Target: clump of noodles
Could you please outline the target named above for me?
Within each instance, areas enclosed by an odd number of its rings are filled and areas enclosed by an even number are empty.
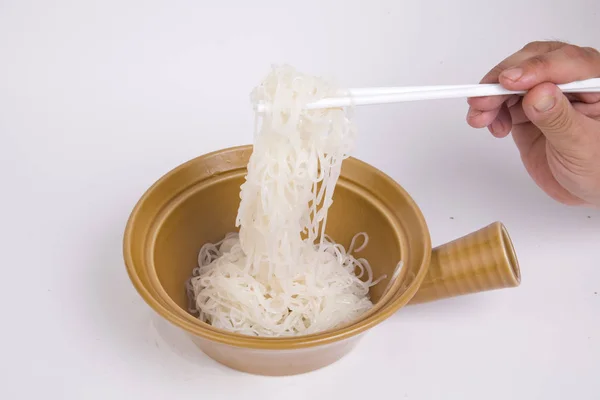
[[[230,233],[218,243],[203,245],[199,253],[198,265],[187,285],[191,311],[197,314],[199,318],[215,327],[242,334],[273,337],[309,334],[331,329],[354,320],[373,306],[368,295],[370,288],[386,276],[374,279],[371,268],[365,259],[352,256],[368,244],[367,233],[357,233],[347,251],[324,233],[329,209],[343,160],[349,156],[355,141],[355,129],[344,109],[306,110],[304,106],[319,99],[339,93],[338,89],[322,79],[301,74],[288,66],[276,67],[252,93],[253,104],[265,103],[269,108],[257,120],[253,151],[248,166],[248,172],[240,193],[241,200],[236,221],[240,233]],[[355,242],[362,237],[362,244],[357,247]]]

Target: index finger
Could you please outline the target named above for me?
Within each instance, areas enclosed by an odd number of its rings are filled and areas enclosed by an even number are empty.
[[[498,83],[500,74],[505,70],[511,67],[513,67],[519,64],[525,60],[534,56],[551,52],[568,45],[566,43],[555,41],[543,41],[541,42],[531,42],[527,44],[520,50],[516,52],[502,61],[493,68],[481,79],[480,83]]]
[[[553,51],[567,45],[561,42],[533,42],[527,44],[520,50],[506,58],[494,67],[481,79],[480,83],[498,83],[500,75],[507,69],[517,66],[529,58]],[[500,108],[503,102],[507,100],[510,96],[497,96],[475,97],[469,98],[467,101],[471,108],[478,111],[491,111]]]
[[[596,49],[568,45],[559,49],[546,53],[531,57],[521,63],[517,66],[504,71],[498,76],[501,84],[508,89],[513,90],[528,90],[544,82],[551,82],[555,84],[567,83],[590,78],[600,77],[600,54]]]

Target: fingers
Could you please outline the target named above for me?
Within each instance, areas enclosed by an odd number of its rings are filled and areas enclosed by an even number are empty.
[[[489,129],[492,134],[493,135],[498,138],[502,138],[507,136],[510,132],[512,128],[513,123],[510,111],[506,103],[501,106],[501,107],[495,120],[490,124]]]
[[[573,108],[577,111],[586,116],[593,119],[600,120],[600,103],[589,104],[581,102],[572,103]]]
[[[511,117],[513,125],[518,125],[529,122],[528,118],[525,114],[522,107],[522,103],[520,102],[514,106],[509,109],[511,114]]]
[[[547,42],[532,42],[527,44],[520,50],[505,59],[489,71],[482,79],[479,83],[495,83],[499,82],[499,77],[502,72],[508,68],[513,67],[534,56],[544,54],[568,45],[565,43],[553,41],[549,41]]]
[[[543,83],[530,90],[524,98],[522,103],[523,111],[530,121],[539,128],[547,139],[557,150],[566,154],[572,154],[581,150],[589,141],[593,132],[598,127],[592,127],[591,123],[596,122],[576,111],[564,94],[553,83]]]
[[[510,133],[512,126],[524,123],[529,121],[522,108],[522,97],[518,96],[514,96],[505,103],[499,109],[487,112],[470,111],[467,117],[469,124],[477,128],[487,127],[494,136],[499,137],[504,137]],[[505,110],[508,110],[508,116]],[[600,103],[598,107],[600,110]]]
[[[489,71],[482,79],[479,83],[497,83],[503,71],[516,66],[528,59],[560,48],[567,45],[561,42],[532,42],[525,46],[519,51],[513,54],[505,59]],[[499,109],[502,103],[508,100],[511,96],[488,96],[486,97],[480,97],[470,98],[467,100],[471,109],[478,111],[489,111]],[[490,120],[485,126],[491,124],[493,120]]]
[[[483,128],[488,126],[495,120],[498,115],[500,111],[500,107],[492,110],[486,111],[482,111],[474,109],[470,109],[467,115],[467,123],[475,128]]]
[[[502,138],[507,136],[512,130],[515,125],[519,125],[530,122],[524,111],[523,111],[521,98],[517,97],[516,102],[510,100],[506,103],[502,105],[500,110],[496,118],[488,127],[490,131],[495,137]]]
[[[600,77],[600,53],[595,49],[575,46],[560,42],[532,42],[519,51],[505,59],[484,76],[482,83],[500,82],[506,88],[512,90],[530,90],[542,82],[565,83],[595,77]],[[507,125],[518,124],[527,121],[527,115],[517,108],[513,110],[512,105],[520,100],[515,100],[515,96],[489,96],[467,99],[470,106],[467,116],[468,124],[476,128],[487,127],[495,136],[502,137],[506,135]],[[568,100],[591,104],[600,102],[600,93],[595,93],[567,94]],[[581,105],[576,105],[576,109],[586,116],[597,118],[597,107]],[[508,109],[509,113],[501,111],[501,105],[508,102]],[[511,119],[509,124],[508,115]]]
[[[600,76],[600,53],[593,49],[567,45],[548,53],[535,55],[527,59],[516,66],[505,70],[499,75],[499,82],[508,89],[513,90],[527,90],[543,82],[552,82],[558,84],[571,82]]]
[[[520,96],[516,95],[507,95],[505,96],[492,96],[478,97],[468,98],[467,102],[471,107],[471,109],[475,109],[481,111],[489,111],[494,109],[499,108],[502,103],[507,102],[509,105],[509,107],[519,101]]]
[[[480,99],[486,99],[488,102],[482,102],[483,106],[479,106],[480,108],[475,108],[471,107],[467,115],[467,121],[470,126],[477,128],[489,127],[495,120],[500,112],[500,109],[503,103],[505,103],[509,109],[520,101],[520,96],[513,95],[511,96],[492,96]],[[501,97],[506,98],[505,102],[498,102],[494,97]]]
[[[581,102],[590,104],[595,103],[599,103],[600,101],[600,93],[570,93],[566,94],[566,96],[571,102]]]
[[[468,124],[475,128],[482,128],[491,125],[500,111],[500,108],[511,96],[489,96],[487,97],[471,98],[467,99],[470,106],[467,116],[467,120]]]

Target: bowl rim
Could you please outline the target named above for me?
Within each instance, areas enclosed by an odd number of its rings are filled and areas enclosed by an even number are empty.
[[[132,254],[132,235],[141,209],[147,200],[159,186],[178,172],[201,160],[228,152],[251,151],[254,146],[250,144],[225,148],[206,153],[191,159],[181,164],[164,174],[147,189],[136,203],[127,220],[123,240],[123,255],[127,273],[135,289],[145,302],[159,315],[178,327],[193,335],[216,342],[233,346],[254,349],[281,350],[288,350],[325,345],[359,335],[364,332],[387,319],[411,300],[418,290],[428,271],[432,248],[430,234],[426,221],[419,207],[407,191],[398,183],[382,171],[372,165],[354,157],[350,157],[343,161],[356,164],[371,171],[402,193],[407,204],[414,213],[416,217],[423,236],[423,252],[424,256],[419,265],[418,272],[408,286],[401,295],[385,304],[376,312],[365,318],[337,329],[307,335],[287,337],[258,337],[239,334],[215,328],[199,320],[193,322],[180,316],[164,304],[164,299],[156,298],[142,282],[136,271]]]

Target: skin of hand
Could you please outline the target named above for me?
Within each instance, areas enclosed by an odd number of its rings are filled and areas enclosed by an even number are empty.
[[[600,76],[600,53],[592,48],[576,46],[560,42],[531,42],[498,64],[482,79],[480,83],[499,83],[508,90],[527,90],[524,96],[512,95],[469,98],[468,124],[475,128],[487,128],[495,137],[502,138],[511,133],[526,170],[540,188],[556,201],[568,205],[600,206],[600,93],[563,94],[556,85]]]

